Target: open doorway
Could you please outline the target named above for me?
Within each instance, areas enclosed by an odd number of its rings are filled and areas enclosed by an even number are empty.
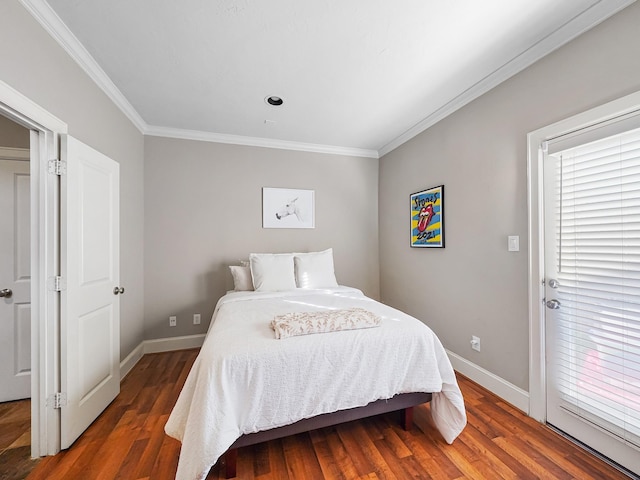
[[[30,335],[31,457],[36,458],[57,453],[68,446],[102,411],[119,392],[119,298],[124,289],[119,286],[119,164],[69,136],[66,124],[0,80],[0,115],[23,127],[29,134],[29,164],[30,240]],[[86,298],[103,300],[101,309],[110,312],[108,332],[97,328],[84,328],[81,338],[78,333],[80,322],[95,320],[96,315],[86,314],[100,310],[81,300]],[[95,282],[81,272],[104,273],[96,265],[111,266],[103,282]],[[101,283],[100,295],[88,295],[81,291],[83,285]],[[94,349],[92,345],[102,345],[108,334],[112,348]],[[76,255],[69,252],[92,252],[91,255]]]
[[[59,209],[58,176],[48,173],[49,161],[58,151],[59,135],[67,133],[67,125],[14,89],[0,80],[0,115],[11,121],[8,128],[15,128],[14,123],[24,128],[29,134],[29,159],[27,163],[30,167],[30,253],[29,257],[30,269],[30,350],[31,442],[31,459],[54,454],[60,450],[60,416],[51,400],[59,389],[59,337],[57,333],[59,322],[59,293],[52,288],[49,281],[56,274],[59,263],[59,234],[58,227]]]
[[[30,227],[31,223],[30,206],[30,130],[0,114],[0,203],[3,207],[3,214],[0,220],[0,322],[0,385],[0,429],[0,479],[20,478],[36,464],[31,458],[31,284]]]

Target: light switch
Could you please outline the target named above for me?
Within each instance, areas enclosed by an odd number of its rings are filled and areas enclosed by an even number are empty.
[[[508,236],[508,251],[512,251],[516,252],[519,251],[519,236],[515,235],[516,236]]]

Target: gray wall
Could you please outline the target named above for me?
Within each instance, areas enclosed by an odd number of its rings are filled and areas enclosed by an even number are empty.
[[[29,149],[30,137],[29,130],[14,122],[0,115],[0,146],[4,147]]]
[[[17,0],[1,0],[0,5],[0,79],[69,125],[70,134],[120,163],[120,217],[121,285],[127,289],[121,300],[121,357],[125,358],[143,339],[144,320],[143,303],[143,191],[144,141],[143,136],[80,68],[42,28]]]
[[[523,389],[528,390],[527,152],[526,137],[528,132],[640,89],[640,7],[637,3],[543,59],[382,158],[380,162],[380,263],[382,300],[416,315],[432,327],[448,349]],[[409,193],[440,184],[445,184],[446,249],[413,249],[409,247]],[[507,252],[507,235],[520,235],[520,252]],[[472,351],[470,345],[471,334],[481,337],[482,353]]]
[[[379,297],[378,242],[378,163],[376,159],[340,156],[152,137],[145,139],[145,296],[146,338],[159,338],[205,332],[216,302],[233,285],[228,266],[248,257],[250,252],[270,252],[313,251],[333,247],[338,283],[359,288],[372,297]],[[261,187],[315,189],[316,229],[262,229]],[[192,324],[193,313],[202,313],[202,323],[199,327]],[[177,327],[168,327],[168,315],[178,315]]]

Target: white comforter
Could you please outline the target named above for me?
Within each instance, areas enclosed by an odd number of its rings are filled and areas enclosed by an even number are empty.
[[[365,405],[375,400],[390,398],[398,393],[433,392],[431,411],[435,424],[447,442],[451,443],[464,428],[466,421],[463,399],[444,348],[430,329],[417,319],[366,297],[358,290],[346,287],[326,290],[301,290],[277,293],[235,292],[226,295],[218,302],[207,337],[165,427],[166,433],[182,442],[177,475],[178,480],[204,479],[209,469],[237,438],[242,435],[293,423],[316,415]],[[378,314],[382,318],[381,327],[299,336],[276,341],[270,322],[276,315],[288,312],[351,308],[360,307]]]

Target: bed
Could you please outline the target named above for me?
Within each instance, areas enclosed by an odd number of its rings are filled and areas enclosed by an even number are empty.
[[[252,280],[257,291],[231,291],[218,301],[205,341],[165,426],[166,433],[182,442],[176,478],[180,480],[205,479],[210,468],[226,453],[227,473],[234,476],[236,448],[281,436],[393,410],[405,410],[405,423],[410,424],[411,407],[430,400],[434,423],[448,444],[452,442],[466,425],[464,404],[453,370],[443,347],[431,330],[419,320],[367,297],[358,289],[333,284],[336,280],[306,283],[296,278],[293,289],[261,288],[260,275],[253,271]],[[354,310],[369,312],[380,320],[376,326],[298,335],[277,339],[272,320],[300,313],[304,315],[331,314]],[[294,271],[299,273],[305,270],[301,267]]]

